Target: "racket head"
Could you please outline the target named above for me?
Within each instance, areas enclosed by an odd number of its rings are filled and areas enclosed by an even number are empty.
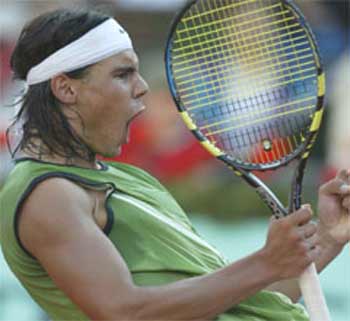
[[[322,117],[325,88],[325,78],[317,45],[313,34],[302,13],[290,0],[193,0],[188,3],[177,16],[172,25],[166,46],[165,55],[166,74],[170,90],[177,107],[186,125],[206,149],[213,155],[236,169],[264,171],[274,169],[287,164],[295,158],[307,158],[315,141]]]

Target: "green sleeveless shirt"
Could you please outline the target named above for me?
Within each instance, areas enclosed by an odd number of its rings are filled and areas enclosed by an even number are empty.
[[[217,250],[202,239],[193,228],[185,213],[163,186],[154,178],[140,169],[129,165],[117,163],[101,163],[102,169],[98,170],[52,164],[26,159],[17,162],[0,192],[0,241],[5,259],[13,272],[32,297],[48,314],[52,320],[89,320],[86,316],[55,284],[36,259],[27,252],[18,239],[17,230],[18,213],[26,198],[41,181],[53,177],[61,177],[94,189],[113,189],[106,200],[108,219],[104,232],[121,254],[131,272],[134,282],[139,286],[162,285],[179,280],[212,272],[226,265],[226,261]],[[262,291],[223,314],[215,320],[225,321],[308,321],[303,308],[299,305],[294,305],[283,295],[266,291]]]

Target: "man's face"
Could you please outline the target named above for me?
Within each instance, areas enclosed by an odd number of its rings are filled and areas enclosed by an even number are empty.
[[[90,68],[88,76],[79,82],[77,101],[76,105],[83,121],[83,128],[80,122],[73,121],[72,125],[77,131],[87,145],[96,153],[106,157],[112,157],[120,154],[122,145],[127,143],[129,139],[129,126],[132,120],[145,109],[142,99],[148,90],[148,86],[138,72],[138,59],[133,50],[126,50],[121,53],[104,60],[95,65]]]

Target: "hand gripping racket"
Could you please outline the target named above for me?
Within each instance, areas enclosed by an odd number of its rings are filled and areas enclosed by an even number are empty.
[[[290,0],[191,0],[175,19],[167,43],[165,57],[167,77],[170,90],[182,117],[187,126],[206,149],[217,158],[227,164],[238,175],[254,188],[276,216],[281,217],[300,208],[302,183],[305,166],[321,123],[325,90],[325,77],[323,72],[316,42],[310,29],[299,9]],[[263,182],[254,175],[251,171],[273,170],[289,163],[295,159],[299,159],[293,180],[288,211]],[[314,263],[300,277],[300,287],[312,321],[329,321],[330,319]]]

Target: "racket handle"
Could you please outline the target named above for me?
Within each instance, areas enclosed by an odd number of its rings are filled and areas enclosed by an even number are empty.
[[[331,321],[330,315],[327,306],[321,287],[318,275],[316,269],[315,264],[313,263],[309,265],[299,278],[299,284],[305,303],[307,309],[310,317],[310,321]]]

